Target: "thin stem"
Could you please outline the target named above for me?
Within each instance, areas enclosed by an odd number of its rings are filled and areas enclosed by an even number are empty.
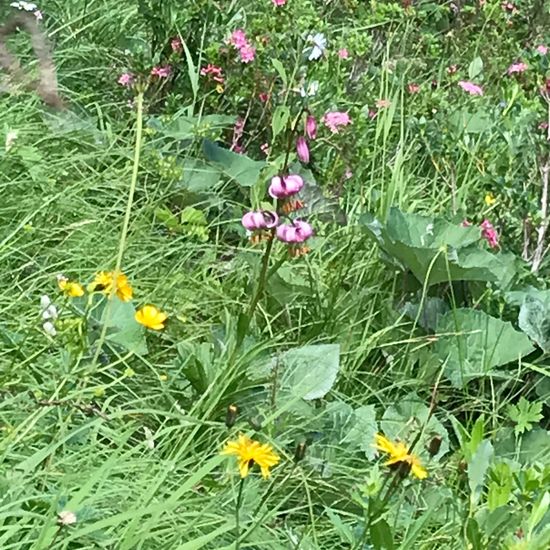
[[[138,176],[143,134],[143,92],[139,92],[136,98],[137,121],[136,124],[136,135],[134,153],[133,168],[126,208],[119,244],[114,273],[114,283],[112,286],[100,336],[96,344],[96,349],[92,363],[92,366],[96,364],[100,354],[106,335],[108,323],[110,317],[112,300],[116,292],[116,287],[117,277],[121,270],[123,257],[126,245],[127,238],[130,220]]]
[[[235,546],[235,550],[239,550],[240,546],[240,520],[239,522],[240,510],[242,501],[243,489],[246,478],[240,478],[239,490],[236,505],[235,513],[236,535]]]

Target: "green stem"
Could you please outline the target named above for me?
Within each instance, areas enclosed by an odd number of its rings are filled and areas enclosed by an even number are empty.
[[[237,500],[236,504],[235,517],[236,531],[235,550],[239,550],[240,546],[240,520],[239,522],[240,510],[242,501],[243,489],[246,478],[241,478],[239,488]]]
[[[112,299],[116,292],[116,280],[117,274],[121,271],[123,256],[125,250],[130,220],[137,183],[143,136],[143,92],[139,92],[136,98],[137,123],[132,175],[123,224],[119,244],[114,273],[115,281],[112,287],[107,307],[105,311],[105,316],[100,336],[96,344],[96,349],[92,363],[92,367],[97,363],[106,335],[109,320],[111,312]]]

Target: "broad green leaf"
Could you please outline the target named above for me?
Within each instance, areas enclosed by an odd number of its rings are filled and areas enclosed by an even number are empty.
[[[363,216],[360,221],[394,264],[402,269],[409,269],[422,284],[426,281],[429,285],[458,280],[474,280],[495,282],[503,287],[507,286],[515,274],[515,256],[511,254],[494,254],[476,245],[481,237],[479,228],[471,227],[463,227],[459,224],[453,224],[443,219],[404,213],[393,207],[388,214],[388,220],[385,225],[370,216]]]
[[[394,547],[392,530],[386,520],[377,518],[373,522],[370,527],[370,535],[372,544],[376,550],[392,550]]]
[[[482,57],[477,57],[472,60],[472,61],[469,66],[468,71],[468,75],[470,80],[472,80],[482,73],[483,69],[483,62],[481,58]]]
[[[490,114],[483,110],[479,110],[474,112],[461,111],[456,111],[449,116],[448,122],[451,127],[454,127],[454,131],[459,135],[466,134],[477,134],[482,133],[490,129],[495,123]]]
[[[484,485],[485,477],[494,453],[493,446],[489,440],[483,440],[480,445],[479,445],[468,466],[468,481],[471,493],[471,500],[474,505],[479,501]]]
[[[464,308],[448,312],[441,320],[437,329],[440,334],[434,348],[434,352],[445,365],[445,375],[455,387],[463,387],[471,380],[496,373],[493,368],[517,361],[534,350],[527,336],[515,330],[510,323],[490,316],[482,311]]]
[[[249,187],[255,184],[259,178],[262,170],[267,164],[263,161],[256,161],[246,156],[235,153],[221,147],[209,140],[203,140],[203,151],[206,158],[217,166],[229,177],[244,187]]]
[[[110,305],[110,313],[107,322],[108,329],[106,337],[107,341],[120,345],[130,351],[139,355],[143,355],[147,354],[147,346],[145,336],[145,328],[135,320],[135,309],[132,302],[124,302],[115,297],[104,310],[103,320]]]
[[[482,535],[479,528],[478,524],[475,518],[469,517],[466,522],[465,531],[466,537],[469,543],[468,548],[472,550],[485,550],[482,541]]]
[[[400,311],[414,321],[417,321],[419,326],[427,330],[435,331],[441,317],[450,310],[447,302],[437,297],[427,297],[423,303],[422,312],[419,311],[420,305],[419,303],[406,302]]]
[[[186,159],[183,164],[183,171],[181,180],[176,185],[177,189],[182,188],[192,193],[211,193],[220,179],[220,170],[215,167],[208,164],[201,160],[193,159]]]
[[[550,299],[542,300],[536,296],[526,295],[521,305],[518,319],[519,327],[543,349],[547,354],[550,350]]]
[[[285,106],[277,106],[273,114],[271,126],[272,126],[272,138],[273,140],[284,130],[288,123],[290,116],[290,109]]]
[[[338,344],[321,344],[306,346],[289,350],[279,358],[279,363],[283,365],[281,385],[289,389],[293,394],[306,400],[320,399],[326,395],[334,385],[339,368],[339,357],[340,349]]]

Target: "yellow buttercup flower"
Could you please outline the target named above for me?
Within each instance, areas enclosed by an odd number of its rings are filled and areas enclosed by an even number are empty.
[[[97,274],[91,286],[93,290],[102,292],[107,295],[111,294],[114,284],[115,286],[115,293],[118,298],[123,301],[130,301],[133,296],[133,290],[128,280],[127,276],[122,273],[115,274],[115,272],[101,272]]]
[[[152,305],[146,305],[139,310],[135,313],[135,317],[136,321],[144,326],[153,330],[161,330],[165,328],[164,324],[167,318],[166,314],[154,306]]]
[[[408,451],[408,447],[402,442],[398,441],[394,443],[381,434],[375,434],[376,442],[374,446],[379,450],[389,455],[389,460],[384,464],[390,466],[394,464],[407,464],[412,474],[419,479],[424,479],[429,475],[423,467],[418,457]]]
[[[229,441],[224,448],[221,453],[225,455],[233,455],[238,457],[240,474],[241,478],[246,478],[251,467],[256,464],[260,467],[262,475],[264,479],[268,478],[270,474],[269,469],[277,464],[280,460],[279,456],[274,452],[272,447],[268,443],[263,444],[252,440],[247,436],[241,434],[236,441]]]
[[[216,92],[220,94],[224,92],[224,87],[220,84],[219,83],[216,87]]]
[[[494,197],[492,193],[487,193],[485,196],[484,201],[487,206],[491,206],[496,203],[497,199]]]
[[[68,296],[73,298],[76,297],[80,297],[84,295],[84,289],[82,285],[77,282],[70,281],[62,275],[58,275],[58,285],[61,291]]]

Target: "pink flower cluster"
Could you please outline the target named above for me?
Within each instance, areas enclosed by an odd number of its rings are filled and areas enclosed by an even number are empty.
[[[118,80],[118,84],[123,85],[121,86],[129,87],[133,85],[134,81],[135,78],[133,74],[128,72],[124,72],[126,73],[121,74]]]
[[[331,131],[333,133],[338,133],[341,126],[346,126],[351,124],[351,120],[347,112],[328,112],[323,116],[322,121]]]
[[[482,237],[486,240],[491,248],[495,248],[499,246],[499,241],[498,234],[495,229],[493,225],[486,218],[481,224],[482,233]]]
[[[211,76],[212,80],[222,85],[225,81],[223,73],[223,69],[221,67],[210,64],[209,63],[206,67],[202,67],[200,71],[200,76]]]
[[[547,46],[540,44],[542,45],[537,46],[536,50],[541,56],[547,55],[549,49]]]
[[[183,50],[183,43],[180,37],[179,36],[173,38],[170,43],[172,51],[175,53],[181,53]]]
[[[497,248],[499,245],[499,239],[498,234],[496,230],[489,220],[485,219],[480,225],[482,232],[482,236],[488,243],[491,248]],[[464,227],[470,227],[472,224],[468,220],[464,220],[461,225]]]
[[[272,0],[272,3],[276,6],[284,6],[286,4],[286,0]]]
[[[232,45],[239,51],[241,62],[246,63],[252,62],[255,58],[256,51],[255,47],[250,44],[247,39],[245,31],[241,29],[236,29],[231,35],[229,42]]]
[[[508,67],[507,72],[508,75],[516,74],[525,72],[528,68],[527,64],[523,62],[519,62],[513,64]]]
[[[171,75],[172,71],[172,69],[170,65],[165,65],[167,66],[156,66],[152,68],[150,73],[152,77],[156,77],[160,79],[167,78]]]
[[[483,95],[483,91],[482,87],[472,82],[468,81],[459,81],[458,84],[462,89],[471,95],[477,96],[481,96]]]

